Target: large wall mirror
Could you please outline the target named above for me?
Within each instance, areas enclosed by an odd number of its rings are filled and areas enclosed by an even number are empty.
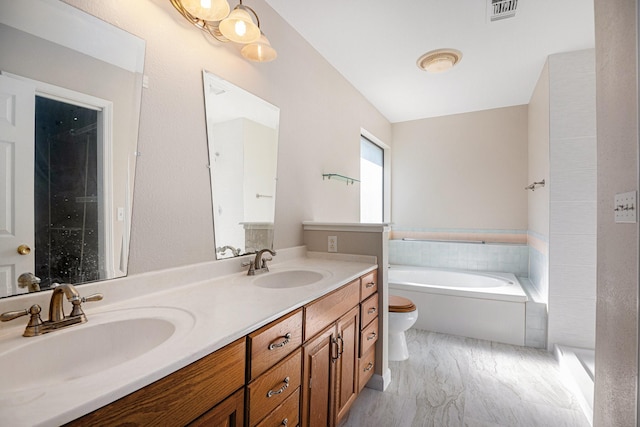
[[[213,208],[216,255],[218,259],[242,255],[266,248],[273,249],[274,217],[276,189],[279,108],[205,70],[203,75]]]
[[[0,297],[48,289],[56,283],[84,283],[124,276],[127,271],[131,211],[142,84],[145,44],[143,40],[58,0],[0,1],[0,165]]]

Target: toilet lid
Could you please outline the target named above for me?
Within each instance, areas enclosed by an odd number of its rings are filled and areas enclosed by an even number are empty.
[[[399,296],[393,295],[389,295],[389,312],[393,312],[400,313],[415,311],[416,307],[414,303],[410,300],[406,298]]]

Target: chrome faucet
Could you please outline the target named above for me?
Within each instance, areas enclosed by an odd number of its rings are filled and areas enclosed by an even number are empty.
[[[40,315],[41,307],[36,304],[32,305],[29,309],[7,312],[0,315],[0,321],[9,321],[25,315],[30,315],[30,319],[22,336],[28,337],[40,335],[77,324],[85,323],[87,320],[80,303],[94,301],[98,301],[103,299],[103,295],[99,293],[85,297],[81,297],[74,286],[70,284],[55,285],[50,301],[49,314],[49,319],[43,322]],[[68,317],[64,315],[63,304],[63,294],[72,304],[72,310]]]
[[[269,252],[272,256],[276,256],[276,252],[269,249],[263,249],[256,252],[255,259],[249,262],[249,266],[248,275],[252,275],[264,273],[269,271],[267,265],[267,261],[269,261],[273,258],[261,258],[265,252]],[[247,265],[246,263],[242,265]]]

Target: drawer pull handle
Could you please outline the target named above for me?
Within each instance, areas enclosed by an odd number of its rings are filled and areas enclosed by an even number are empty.
[[[368,314],[372,314],[376,312],[378,310],[374,307],[368,309]]]
[[[377,284],[374,282],[370,282],[365,285],[365,286],[367,289],[370,288],[374,287]]]
[[[286,427],[288,424],[288,420],[286,417],[281,423],[281,425]]]
[[[292,334],[288,333],[283,336],[284,339],[285,340],[279,343],[272,343],[268,346],[268,350],[273,350],[277,348],[281,348],[288,344]]]
[[[364,368],[363,372],[365,372],[370,371],[373,367],[374,366],[372,362],[369,362],[367,366]]]
[[[375,339],[377,336],[378,335],[374,332],[372,332],[367,338],[368,341],[371,340]]]
[[[275,395],[278,395],[282,393],[287,389],[289,385],[290,379],[289,377],[286,377],[283,382],[285,382],[283,386],[277,390],[269,390],[267,394],[267,398],[269,398]]]

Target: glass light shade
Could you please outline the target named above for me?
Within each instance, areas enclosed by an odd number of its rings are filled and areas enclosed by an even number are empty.
[[[455,66],[462,59],[462,54],[460,51],[453,49],[440,49],[432,51],[426,53],[419,58],[416,65],[421,69],[433,73],[441,73],[449,70]]]
[[[237,7],[230,13],[228,17],[220,22],[219,29],[223,36],[234,42],[241,43],[251,43],[257,41],[261,35],[259,27],[254,23],[247,11],[240,7]]]
[[[219,21],[227,17],[230,11],[230,7],[227,0],[181,0],[182,6],[194,17],[207,21]]]
[[[450,69],[454,66],[454,61],[449,57],[439,57],[441,58],[436,58],[426,65],[425,67],[428,72],[435,73],[439,73],[444,72]]]
[[[264,34],[261,34],[260,38],[255,42],[245,45],[241,50],[242,56],[249,60],[257,62],[268,62],[274,60],[277,56],[277,52],[271,47],[270,43]]]

